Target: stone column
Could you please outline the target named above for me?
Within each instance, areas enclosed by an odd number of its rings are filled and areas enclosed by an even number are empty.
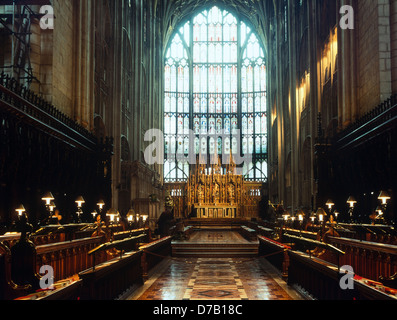
[[[309,41],[308,39],[309,47],[309,63],[311,72],[310,73],[310,100],[309,104],[310,108],[310,127],[309,131],[312,138],[311,151],[310,157],[311,161],[310,165],[311,169],[311,179],[310,188],[312,197],[312,206],[316,201],[316,191],[314,177],[314,146],[317,128],[317,123],[320,104],[321,100],[320,81],[320,76],[321,69],[316,61],[322,56],[319,54],[317,42],[317,27],[319,22],[316,14],[309,14]],[[308,12],[317,12],[317,6],[316,2],[310,1],[308,3]]]
[[[75,26],[74,55],[74,64],[75,66],[73,80],[74,78],[74,104],[73,111],[76,119],[85,127],[89,130],[93,128],[94,99],[93,95],[94,81],[94,25],[94,18],[92,4],[91,0],[82,0],[75,3],[74,17],[75,21],[74,28]]]
[[[395,94],[397,93],[397,0],[390,0],[390,19],[391,51],[391,73],[392,89],[392,93]]]
[[[291,126],[290,130],[291,156],[291,206],[292,214],[297,205],[299,188],[298,189],[299,181],[298,175],[299,171],[298,165],[299,155],[299,127],[300,111],[297,107],[297,99],[296,94],[297,82],[296,75],[298,55],[297,49],[298,45],[296,25],[295,6],[296,1],[292,0],[289,0],[288,5],[288,10],[289,14],[288,18],[289,38],[289,58],[290,66],[289,64],[290,88],[290,96]]]
[[[354,30],[347,29],[345,30],[338,28],[338,56],[339,58],[338,73],[339,93],[338,91],[339,101],[339,123],[342,128],[347,127],[353,120],[353,110],[355,111],[354,87],[352,89],[354,73],[354,47],[352,42],[354,38]],[[352,0],[341,0],[341,6],[347,5],[352,6]]]
[[[379,43],[379,58],[380,88],[380,103],[388,99],[392,92],[392,81],[391,58],[392,54],[391,47],[391,23],[390,0],[378,0],[378,21]]]
[[[25,56],[28,60],[30,54],[30,63],[32,75],[37,79],[40,80],[41,76],[40,77],[41,71],[41,45],[42,47],[41,38],[41,34],[40,21],[37,19],[31,18],[31,26],[30,30],[31,34],[30,37],[30,53],[29,51],[29,47],[25,47],[26,53],[25,51]],[[40,83],[33,79],[30,89],[38,93],[41,93]],[[24,65],[20,66],[29,69],[28,61],[26,61]],[[24,35],[20,35],[27,41],[28,37]],[[23,77],[25,73],[22,69],[20,75]],[[19,62],[16,60],[20,57],[15,57],[15,65]],[[29,45],[28,41],[25,45]]]
[[[121,119],[122,113],[121,109],[122,105],[121,99],[122,81],[122,67],[121,63],[123,55],[122,44],[123,25],[122,21],[123,13],[123,2],[119,1],[115,1],[114,4],[112,1],[114,15],[112,16],[113,34],[112,33],[113,38],[112,42],[113,48],[113,56],[112,54],[110,73],[113,85],[110,89],[112,92],[112,135],[114,138],[114,152],[112,169],[113,171],[112,177],[113,181],[112,188],[112,198],[113,208],[118,208],[119,202],[119,194],[121,179],[121,135],[122,123]]]
[[[276,96],[277,120],[277,143],[278,173],[278,192],[279,202],[285,199],[285,175],[284,173],[285,159],[284,120],[284,115],[283,108],[284,108],[282,96],[283,85],[282,76],[283,71],[281,67],[282,65],[280,56],[281,56],[280,44],[279,40],[280,36],[280,24],[277,18],[277,9],[275,6],[275,16],[273,20],[273,27],[275,31],[275,44],[271,43],[271,47],[275,47],[273,62],[276,66],[276,73],[272,80],[275,84],[275,88],[274,92]]]

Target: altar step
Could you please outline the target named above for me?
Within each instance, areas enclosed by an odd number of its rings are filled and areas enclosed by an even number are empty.
[[[172,243],[172,256],[180,258],[218,258],[248,258],[257,257],[259,252],[259,243],[254,242],[245,244],[209,244],[187,243],[179,242],[177,243]]]
[[[248,238],[242,233],[241,225],[227,224],[223,221],[215,220],[210,220],[200,221],[200,224],[195,224],[190,219],[190,232],[186,234],[187,238],[183,240],[174,239],[171,244],[172,248],[172,256],[186,258],[192,257],[207,258],[248,258],[259,256],[259,241],[256,236],[254,239]]]
[[[233,229],[242,225],[247,221],[240,219],[205,219],[203,219],[193,218],[186,221],[185,220],[185,225],[189,225],[194,227],[197,228],[216,227]]]

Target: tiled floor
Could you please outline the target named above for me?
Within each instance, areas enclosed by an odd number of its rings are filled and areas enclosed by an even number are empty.
[[[157,268],[157,270],[145,284],[142,288],[136,290],[129,300],[210,300],[301,300],[301,297],[281,280],[273,267],[263,260],[257,259],[213,258],[203,258],[177,259],[169,259]]]

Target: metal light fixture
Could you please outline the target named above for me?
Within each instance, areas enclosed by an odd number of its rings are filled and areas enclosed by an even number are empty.
[[[127,219],[129,223],[133,223],[134,222],[135,212],[132,208],[128,211],[127,215]]]
[[[313,224],[314,222],[317,217],[315,212],[313,211],[311,214],[310,218],[312,222]]]
[[[18,214],[19,218],[20,217],[22,216],[25,211],[26,213],[25,207],[21,204],[20,206],[15,209],[15,210]]]
[[[76,222],[80,223],[82,222],[80,217],[83,213],[82,210],[82,206],[85,202],[84,198],[81,196],[79,196],[75,201],[75,202],[77,205],[78,210],[77,213],[78,221]]]
[[[43,201],[45,201],[46,206],[50,206],[51,202],[51,201],[55,200],[55,199],[51,192],[47,192],[42,198]]]
[[[377,215],[374,220],[374,223],[387,223],[387,222],[384,216],[384,207],[383,205],[376,207],[376,213]]]
[[[51,200],[49,207],[50,212],[53,212],[55,210],[56,206],[54,202],[52,201]]]
[[[357,203],[356,199],[354,197],[350,196],[347,201],[348,205],[349,203],[350,208],[354,208]]]
[[[290,214],[286,211],[282,216],[285,222],[287,222],[289,220],[290,216]]]
[[[378,199],[382,201],[382,205],[387,205],[388,200],[392,199],[391,198],[387,192],[383,191],[381,191],[380,196],[379,194]]]
[[[317,211],[317,213],[316,213],[319,220],[319,221],[323,223],[324,222],[325,222],[327,215],[323,208],[319,208]]]
[[[115,221],[115,219],[118,214],[117,210],[116,210],[113,208],[111,208],[107,213],[106,215],[109,216],[111,224],[113,224]]]
[[[100,200],[97,204],[98,208],[99,206],[100,211],[102,211],[105,205],[105,202],[102,200]]]
[[[76,202],[78,208],[81,208],[82,206],[85,202],[84,198],[81,196],[80,196],[76,199],[75,203]]]
[[[335,204],[332,200],[328,200],[326,203],[326,205],[331,212],[332,208]]]
[[[350,196],[347,201],[347,204],[349,204],[349,209],[350,223],[353,223],[354,222],[353,217],[354,210],[355,208],[356,203],[357,205],[357,201],[354,197]]]
[[[52,214],[51,202],[56,199],[55,198],[51,192],[47,192],[42,198],[43,201],[45,201],[45,205],[47,210],[48,217],[45,223],[47,223],[48,224],[51,218]]]
[[[302,222],[303,222],[305,215],[305,214],[302,209],[299,209],[297,212],[296,216],[299,221]]]

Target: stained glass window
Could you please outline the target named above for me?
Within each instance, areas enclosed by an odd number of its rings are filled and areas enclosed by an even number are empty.
[[[176,31],[166,53],[164,82],[165,155],[164,176],[165,182],[187,181],[189,174],[188,152],[193,152],[197,155],[210,157],[216,153],[251,155],[250,161],[241,166],[246,179],[254,181],[267,181],[267,120],[266,69],[264,52],[255,33],[248,25],[232,14],[215,6],[209,10],[205,10],[195,15]],[[189,140],[189,129],[194,133],[194,139]],[[183,154],[186,158],[176,157],[174,153]],[[235,135],[240,129],[240,136]],[[191,149],[189,143],[194,143]]]

